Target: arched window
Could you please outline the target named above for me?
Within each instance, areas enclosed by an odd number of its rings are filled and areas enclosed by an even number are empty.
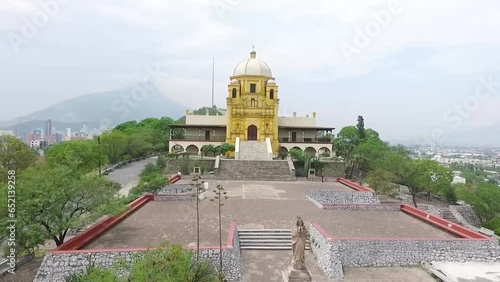
[[[233,88],[232,91],[232,98],[236,98],[237,94],[237,92],[236,88]]]
[[[250,104],[251,107],[256,107],[256,103],[255,99],[251,99]]]
[[[270,92],[270,99],[274,99],[274,89],[271,89]]]

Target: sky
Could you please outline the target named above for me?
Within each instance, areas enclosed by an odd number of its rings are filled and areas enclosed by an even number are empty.
[[[0,2],[0,87],[1,103],[0,120],[7,120],[39,110],[61,101],[88,93],[114,90],[140,84],[155,70],[162,76],[157,86],[163,94],[189,108],[211,105],[212,57],[215,61],[215,104],[224,108],[229,79],[237,63],[248,58],[253,45],[258,57],[269,65],[279,87],[280,115],[318,113],[318,125],[340,128],[355,124],[359,114],[364,117],[366,126],[377,130],[385,140],[411,142],[444,140],[447,135],[500,126],[500,18],[497,14],[500,9],[500,2],[495,0],[443,0],[439,1],[415,0],[388,1],[370,0],[345,1],[243,0],[188,0],[178,1],[156,0],[85,0],[18,0]]]

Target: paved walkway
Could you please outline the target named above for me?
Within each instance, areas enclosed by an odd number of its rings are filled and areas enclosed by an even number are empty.
[[[122,187],[120,191],[119,190],[119,195],[128,196],[129,191],[138,184],[139,180],[139,175],[142,170],[146,164],[151,163],[155,163],[157,158],[158,157],[153,157],[142,160],[128,164],[124,167],[116,170],[110,173],[107,177],[111,180],[120,183]]]

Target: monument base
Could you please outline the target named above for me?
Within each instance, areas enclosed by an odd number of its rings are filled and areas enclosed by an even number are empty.
[[[282,271],[283,281],[286,282],[307,282],[312,281],[311,275],[305,266],[303,270],[296,270],[291,267],[291,266],[286,270],[288,271]]]

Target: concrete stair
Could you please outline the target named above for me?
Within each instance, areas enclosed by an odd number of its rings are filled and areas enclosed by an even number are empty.
[[[291,229],[242,229],[238,231],[240,243],[240,249],[245,250],[291,250]],[[306,250],[310,250],[310,244],[309,239],[306,242]]]
[[[455,217],[449,209],[450,208],[441,208],[442,216],[442,218],[456,224],[460,224],[460,223]]]
[[[255,141],[240,141],[239,156],[239,160],[268,160],[270,159],[267,151],[267,146],[265,142]]]
[[[291,175],[290,169],[287,160],[242,160],[222,159],[219,164],[219,170],[218,179],[223,180],[249,180],[272,181],[297,181],[296,177]]]

